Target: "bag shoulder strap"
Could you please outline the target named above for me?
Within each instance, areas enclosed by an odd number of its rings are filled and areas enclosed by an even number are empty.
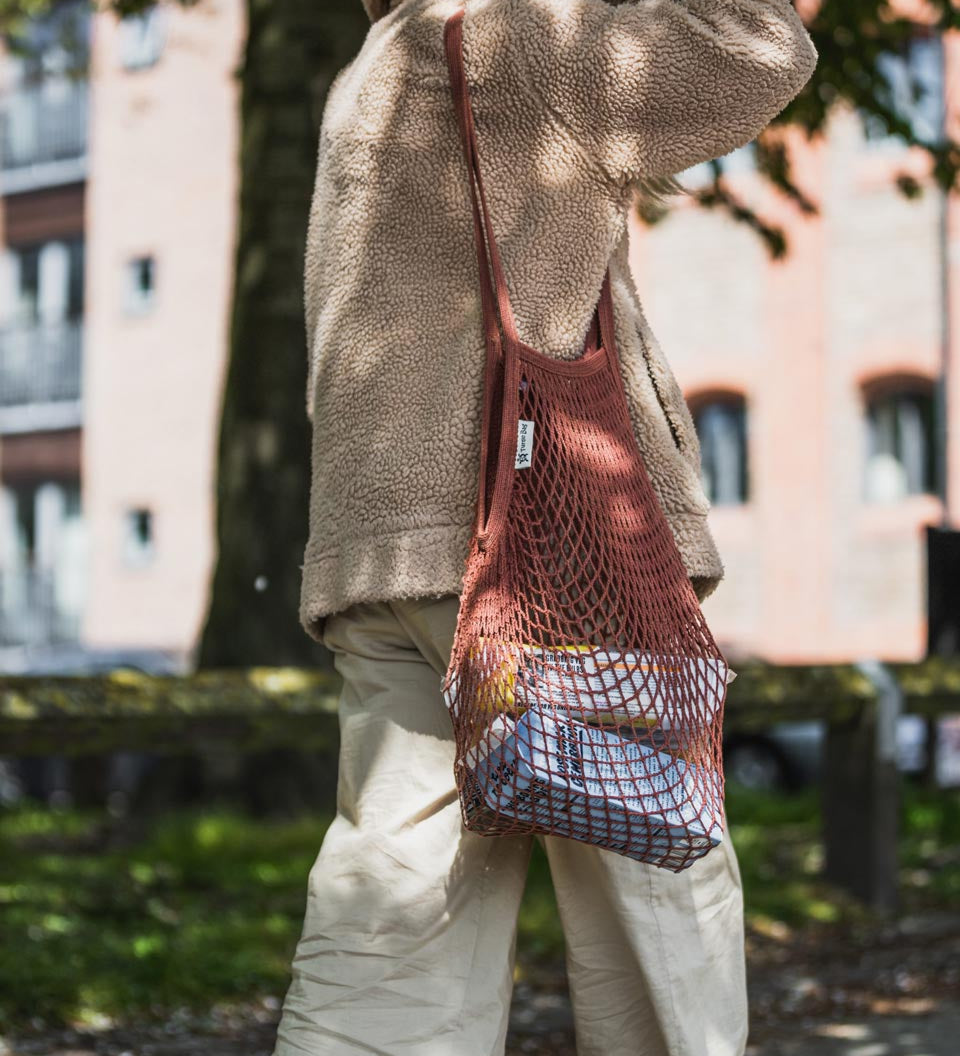
[[[476,137],[463,59],[462,42],[462,29],[465,9],[461,8],[447,20],[444,31],[444,39],[451,86],[459,129],[470,176],[470,186],[474,218],[475,240],[480,273],[485,325],[488,337],[499,341],[494,308],[495,302],[506,338],[515,342],[519,340],[502,265],[492,226],[477,154]],[[491,261],[496,287],[491,287],[490,270]],[[490,246],[488,260],[483,231]]]
[[[450,81],[459,131],[468,167],[485,332],[488,346],[499,347],[500,337],[497,325],[497,312],[507,342],[520,343],[501,259],[494,233],[479,163],[476,135],[463,57],[462,36],[465,8],[461,7],[445,21],[444,40]],[[609,266],[604,276],[601,292],[586,339],[585,350],[595,350],[601,337],[613,350],[614,332]],[[492,265],[493,283],[490,274]]]

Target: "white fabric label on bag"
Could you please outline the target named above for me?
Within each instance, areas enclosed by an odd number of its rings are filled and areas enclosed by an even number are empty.
[[[534,427],[535,422],[527,420],[518,420],[518,432],[515,462],[515,469],[528,468],[531,463]]]

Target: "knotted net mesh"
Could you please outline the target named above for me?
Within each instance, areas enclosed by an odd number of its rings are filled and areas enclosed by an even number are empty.
[[[455,638],[442,689],[455,728],[457,780],[465,827],[486,835],[541,832],[581,840],[679,872],[720,843],[723,830],[722,718],[727,685],[733,676],[707,626],[665,515],[647,473],[629,416],[616,348],[610,276],[606,273],[583,353],[575,359],[550,358],[518,339],[486,204],[462,60],[461,17],[452,16],[445,32],[455,106],[469,168],[488,344],[477,518],[466,566]],[[497,305],[505,336],[500,337],[493,305]]]

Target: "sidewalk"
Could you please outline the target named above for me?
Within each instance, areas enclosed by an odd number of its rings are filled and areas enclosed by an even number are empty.
[[[908,1016],[874,1016],[867,1020],[819,1020],[804,1019],[785,1022],[778,1027],[767,1026],[753,1034],[745,1056],[956,1056],[960,1047],[960,1002],[940,1004],[929,1012]],[[517,1028],[512,1031],[506,1056],[576,1056],[568,1007],[559,1008],[549,1001],[540,1005],[547,1033],[531,1033],[531,1023],[526,1022],[526,1009],[517,1020]],[[529,1007],[531,1014],[539,1003],[534,1001]]]
[[[914,1015],[878,1016],[837,1020],[795,1019],[776,1026],[768,1024],[756,1031],[745,1056],[956,1056],[960,1037],[960,1002],[940,1002],[931,1011]],[[270,1056],[276,1028],[275,1018],[253,1017],[211,1033],[184,1023],[183,1029],[151,1028],[116,1029],[97,1034],[64,1031],[14,1043],[0,1042],[0,1056]],[[576,1056],[568,1002],[549,993],[520,993],[515,1004],[507,1056]]]

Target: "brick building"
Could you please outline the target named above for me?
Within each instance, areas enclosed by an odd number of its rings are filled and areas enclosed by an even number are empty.
[[[89,647],[148,647],[184,654],[191,647],[202,619],[214,542],[212,497],[216,422],[226,351],[238,183],[237,68],[245,29],[243,0],[207,0],[193,10],[165,3],[146,16],[119,20],[111,14],[88,15],[85,3],[66,2],[30,27],[28,38],[38,57],[26,63],[9,54],[2,59],[3,150],[0,168],[4,284],[0,301],[0,646],[80,642]]]
[[[735,192],[784,229],[791,249],[786,259],[773,263],[753,231],[697,208],[682,208],[632,242],[634,269],[649,319],[673,364],[699,427],[714,532],[727,569],[726,579],[703,608],[718,636],[740,650],[782,661],[840,660],[865,656],[908,660],[923,657],[926,646],[926,524],[956,523],[960,509],[960,430],[949,429],[947,488],[940,479],[943,430],[937,415],[937,390],[945,357],[960,338],[960,284],[957,195],[944,196],[929,182],[927,156],[848,111],[834,111],[826,138],[808,143],[802,134],[791,134],[790,151],[798,184],[819,206],[819,216],[806,216],[752,174],[749,147],[733,155]],[[893,82],[902,87],[900,105],[921,135],[936,136],[945,98],[956,100],[957,40],[920,33],[890,67]],[[894,176],[902,171],[916,176],[926,189],[920,199],[906,200],[894,186]],[[960,417],[960,364],[951,371],[946,401],[951,426]],[[926,88],[916,101],[909,100],[909,74]]]
[[[238,66],[245,28],[243,0],[207,0],[190,10],[166,2],[147,16],[121,20],[68,1],[29,30],[36,57],[0,59],[0,649],[70,645],[190,652],[203,616],[213,553],[214,448],[226,347],[236,219]],[[836,113],[822,142],[790,134],[796,179],[821,210],[809,218],[755,175],[750,145],[726,158],[734,190],[786,230],[791,253],[774,263],[752,230],[684,203],[657,227],[632,226],[632,260],[645,310],[695,412],[714,527],[728,575],[704,610],[723,644],[780,660],[839,659],[862,655],[909,659],[922,655],[925,642],[924,525],[947,521],[940,477],[937,388],[946,352],[958,342],[957,206],[932,190],[909,202],[892,186],[894,173],[907,169],[925,182],[926,159],[849,113]],[[904,87],[901,105],[920,126],[935,130],[959,65],[955,40],[920,35],[890,67],[903,83],[911,70],[929,89],[915,102]],[[960,501],[960,438],[950,432],[950,514],[956,518]],[[953,370],[947,402],[953,421],[960,415],[960,369]],[[694,186],[707,170],[697,166],[682,178]]]

